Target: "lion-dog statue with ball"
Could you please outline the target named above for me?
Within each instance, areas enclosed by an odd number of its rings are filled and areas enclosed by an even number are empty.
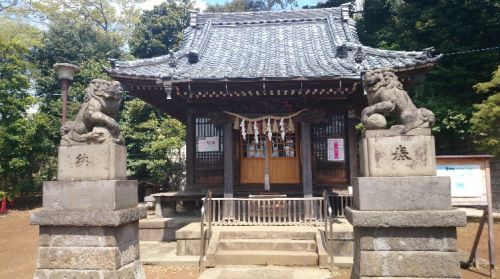
[[[384,129],[387,124],[384,114],[389,113],[393,114],[401,125],[392,125],[390,130],[397,130],[401,134],[406,134],[407,132],[416,128],[430,128],[434,123],[435,117],[432,111],[424,108],[418,108],[415,106],[395,74],[392,70],[386,69],[380,69],[378,70],[369,71],[364,74],[363,81],[367,95],[368,105],[362,112],[361,116],[361,120],[366,130]]]
[[[61,128],[61,134],[62,136],[61,145],[67,145],[89,143],[102,143],[108,140],[112,140],[115,144],[124,144],[124,140],[120,135],[118,122],[115,119],[118,114],[120,105],[122,98],[122,89],[119,82],[94,79],[85,90],[84,102],[74,120],[66,122]]]

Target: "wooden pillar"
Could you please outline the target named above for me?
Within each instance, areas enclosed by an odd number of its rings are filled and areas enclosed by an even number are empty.
[[[187,112],[186,135],[186,186],[185,191],[189,192],[190,191],[194,191],[194,168],[195,146],[195,121],[194,116],[191,110]]]
[[[348,159],[349,167],[350,185],[352,185],[352,179],[359,176],[358,155],[357,151],[358,147],[358,144],[356,136],[356,116],[354,110],[348,111],[347,126],[348,148],[349,155]]]
[[[223,136],[224,162],[224,198],[232,198],[233,196],[234,185],[233,164],[233,131],[232,122],[228,122],[224,124]]]
[[[301,146],[300,144],[301,153],[302,180],[304,196],[306,198],[313,196],[312,179],[312,169],[311,146],[311,122],[301,121]]]
[[[233,180],[234,180],[233,171],[233,130],[232,123],[230,121],[224,124],[223,134],[224,138],[223,144],[224,164],[224,198],[233,198],[234,185]],[[223,205],[224,209],[224,219],[228,221],[234,219],[234,204],[232,200],[228,201],[224,201]]]

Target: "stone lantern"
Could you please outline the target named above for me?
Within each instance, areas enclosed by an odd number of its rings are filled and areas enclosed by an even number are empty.
[[[69,86],[73,79],[75,73],[79,71],[79,67],[75,65],[67,63],[55,63],[53,66],[56,72],[61,83],[62,91],[62,117],[61,121],[63,125],[66,121],[67,115],[67,99]]]

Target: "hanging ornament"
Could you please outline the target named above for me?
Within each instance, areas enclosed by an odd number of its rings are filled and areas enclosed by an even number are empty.
[[[278,120],[274,119],[272,128],[272,132],[275,133],[279,133],[278,127],[277,125],[277,121]]]
[[[234,118],[233,129],[238,130],[239,128],[239,120],[236,116],[236,118]]]
[[[243,140],[246,140],[246,134],[247,136],[245,125],[245,121],[243,118],[240,125],[241,131],[241,135],[242,133]]]
[[[254,127],[255,143],[258,144],[259,142],[259,130],[257,122],[254,122]]]
[[[272,142],[272,133],[271,120],[272,119],[268,118],[267,127],[267,135],[270,142]]]
[[[285,131],[284,122],[283,118],[281,118],[279,124],[280,128],[280,132],[282,140],[284,141],[285,137]]]
[[[291,118],[290,117],[288,121],[288,125],[287,129],[289,133],[293,133],[295,132],[294,130],[294,126],[293,122]]]
[[[251,135],[254,134],[252,122],[249,121],[247,127],[247,134]]]

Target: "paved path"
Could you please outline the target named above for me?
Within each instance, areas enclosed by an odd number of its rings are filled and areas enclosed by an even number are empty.
[[[299,267],[260,266],[231,266],[229,267],[220,267],[207,269],[200,275],[199,279],[232,279],[236,278],[241,279],[281,279],[285,278],[290,279],[328,279],[332,277],[327,269]]]

